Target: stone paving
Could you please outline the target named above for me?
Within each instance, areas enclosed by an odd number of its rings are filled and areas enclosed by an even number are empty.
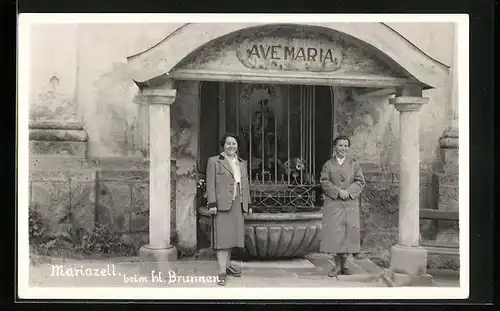
[[[97,260],[82,260],[56,259],[53,258],[30,265],[30,285],[46,287],[89,287],[210,287],[216,286],[217,264],[215,260],[180,260],[173,262],[157,263],[143,262],[136,258]],[[329,258],[318,256],[307,259],[300,259],[284,261],[258,262],[243,262],[235,261],[234,264],[241,267],[242,277],[229,277],[225,287],[386,287],[390,285],[383,276],[384,270],[376,266],[368,260],[357,260],[351,259],[348,267],[353,271],[353,275],[342,275],[337,279],[326,276],[330,267]],[[458,286],[457,282],[451,277],[441,282],[435,282],[437,286]]]

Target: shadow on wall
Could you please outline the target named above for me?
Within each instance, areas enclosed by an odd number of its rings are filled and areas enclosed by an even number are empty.
[[[92,128],[98,129],[97,135],[90,135],[90,139],[95,141],[90,143],[106,150],[102,153],[114,156],[147,157],[149,152],[149,110],[139,89],[127,75],[126,64],[122,63],[113,63],[113,70],[100,76],[94,85],[97,91],[97,106],[92,120],[87,120]],[[196,150],[193,150],[194,122],[198,122],[196,113],[197,105],[196,94],[189,94],[192,85],[185,83],[179,83],[176,102],[182,101],[182,105],[177,104],[171,105],[171,137],[172,155],[177,158],[187,157],[196,158]],[[194,103],[190,95],[195,95]]]
[[[114,156],[140,156],[144,155],[144,138],[141,132],[144,128],[139,125],[140,107],[142,100],[138,88],[128,76],[126,64],[116,62],[112,64],[112,70],[98,77],[94,84],[96,91],[96,110],[91,119],[86,119],[87,127],[98,128],[98,135],[90,135],[90,140],[95,139],[94,144],[98,144],[99,148],[105,148],[104,154],[110,154]]]
[[[386,164],[387,159],[382,157],[382,153],[388,149],[392,149],[383,146],[390,146],[387,135],[392,133],[386,131],[388,124],[390,127],[390,121],[385,116],[386,112],[386,108],[380,100],[374,97],[373,102],[354,99],[352,95],[352,90],[347,88],[336,88],[335,93],[336,99],[335,112],[336,132],[340,135],[346,135],[350,137],[351,141],[351,152],[352,156],[362,163],[371,163],[377,165],[382,165]]]

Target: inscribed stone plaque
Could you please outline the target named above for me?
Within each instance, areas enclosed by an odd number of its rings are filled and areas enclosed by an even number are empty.
[[[237,48],[236,53],[238,58],[245,67],[254,69],[277,70],[300,71],[327,72],[336,71],[341,67],[342,59],[342,47],[337,42],[333,41],[304,38],[284,37],[265,37],[263,38],[247,38],[243,40]]]

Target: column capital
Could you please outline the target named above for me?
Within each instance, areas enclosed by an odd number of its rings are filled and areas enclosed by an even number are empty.
[[[404,96],[400,97],[390,98],[390,104],[394,105],[397,110],[401,112],[406,111],[419,111],[422,105],[428,103],[429,99],[430,98],[423,97]]]
[[[170,105],[174,103],[176,98],[177,91],[174,89],[156,88],[152,88],[148,87],[141,90],[141,95],[146,99],[146,103],[150,105]]]

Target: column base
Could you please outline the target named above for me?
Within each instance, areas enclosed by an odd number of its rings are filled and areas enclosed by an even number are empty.
[[[174,263],[177,259],[177,249],[173,246],[166,248],[155,248],[148,244],[140,248],[139,253],[139,257],[141,260],[141,272],[147,275],[154,275],[161,271],[164,276],[168,275],[168,271],[172,270]]]
[[[162,262],[177,261],[177,250],[174,246],[170,246],[167,248],[155,248],[148,244],[140,248],[139,253],[139,257],[142,261],[149,262]]]
[[[427,274],[427,250],[422,247],[410,247],[399,245],[395,245],[391,247],[391,253],[390,251],[391,258],[390,269],[392,273],[405,274],[411,276],[419,276]]]
[[[432,286],[433,282],[433,277],[427,273],[427,249],[420,247],[410,247],[399,245],[394,245],[391,249],[391,261],[390,268],[391,279],[395,286]]]

